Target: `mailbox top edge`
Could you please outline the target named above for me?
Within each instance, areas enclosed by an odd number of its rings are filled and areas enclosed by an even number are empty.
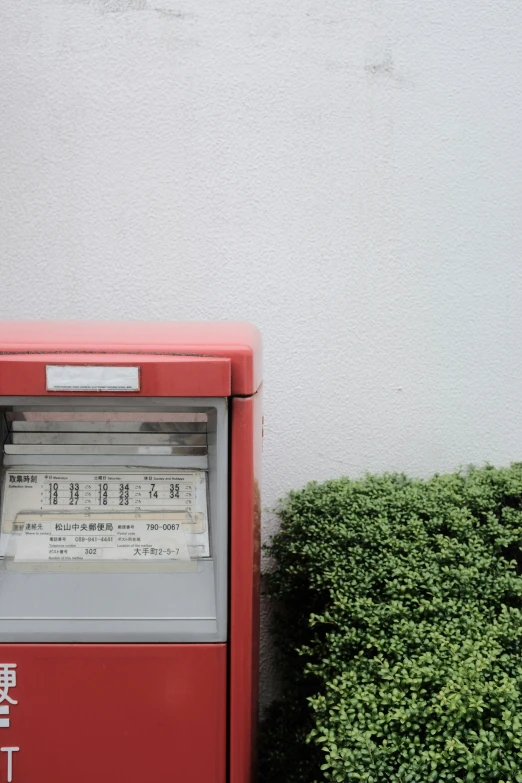
[[[254,394],[260,386],[262,379],[262,344],[260,331],[250,323],[239,321],[173,322],[151,321],[115,321],[14,320],[0,322],[0,354],[43,353],[151,354],[196,355],[229,358],[231,362],[231,395],[244,396]]]

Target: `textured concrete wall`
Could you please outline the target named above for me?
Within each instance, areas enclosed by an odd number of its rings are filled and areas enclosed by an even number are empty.
[[[264,331],[266,351],[266,422],[264,504],[271,506],[285,491],[309,480],[366,471],[403,470],[420,475],[486,460],[501,464],[522,458],[522,132],[522,5],[508,0],[266,0],[4,0],[0,5],[0,218],[1,316],[16,318],[250,319]],[[272,680],[269,663],[265,664],[263,694],[268,699]]]

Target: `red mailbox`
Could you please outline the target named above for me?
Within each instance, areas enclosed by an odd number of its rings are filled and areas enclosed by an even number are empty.
[[[261,342],[256,328],[240,323],[174,323],[4,322],[0,324],[0,396],[2,439],[0,547],[0,783],[120,783],[158,783],[171,780],[183,783],[248,783],[251,779],[257,707],[261,412]]]

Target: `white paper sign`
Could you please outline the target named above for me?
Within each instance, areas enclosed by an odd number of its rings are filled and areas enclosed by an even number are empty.
[[[182,559],[206,557],[210,556],[206,472],[201,470],[153,468],[143,470],[118,467],[74,468],[60,467],[24,466],[5,470],[4,474],[0,536],[0,557],[12,557],[16,560],[127,559]],[[136,555],[131,551],[133,545],[140,550]]]
[[[166,514],[150,514],[140,521],[127,519],[122,515],[78,516],[64,523],[58,516],[50,520],[45,515],[24,516],[22,533],[11,538],[12,555],[15,561],[60,562],[103,560],[130,560],[138,563],[153,560],[190,560],[182,519],[183,515],[176,517]]]
[[[46,387],[48,391],[95,391],[134,392],[139,391],[140,387],[139,367],[115,366],[46,365]]]

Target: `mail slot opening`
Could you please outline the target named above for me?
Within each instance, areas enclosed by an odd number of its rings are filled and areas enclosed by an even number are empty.
[[[52,455],[89,454],[146,454],[190,456],[207,454],[207,431],[208,417],[206,413],[197,413],[105,411],[23,410],[4,411],[4,451],[6,455],[28,454]]]

